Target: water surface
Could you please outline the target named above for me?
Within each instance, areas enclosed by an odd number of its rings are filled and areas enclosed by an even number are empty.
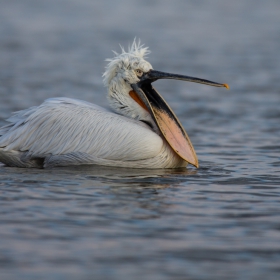
[[[280,2],[276,0],[260,1],[175,1],[112,1],[66,0],[10,0],[0,4],[0,125],[14,111],[40,104],[46,98],[58,96],[74,97],[107,106],[101,75],[106,64],[103,59],[113,56],[111,50],[119,50],[119,43],[125,46],[137,36],[152,50],[149,59],[155,69],[195,76],[229,84],[231,91],[175,81],[160,81],[154,84],[176,113],[190,136],[198,155],[200,167],[175,170],[139,170],[98,167],[60,168],[47,170],[0,167],[0,279],[222,279],[279,279],[280,275],[280,124],[280,55]]]

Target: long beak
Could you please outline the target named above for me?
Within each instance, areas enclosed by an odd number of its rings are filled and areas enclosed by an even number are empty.
[[[151,70],[142,76],[140,81],[136,84],[131,85],[133,89],[139,97],[145,104],[162,134],[173,150],[183,159],[196,167],[199,166],[196,154],[192,144],[186,132],[178,119],[167,103],[162,97],[154,88],[151,83],[159,79],[173,79],[194,82],[219,87],[225,87],[229,90],[228,84],[221,84],[206,80],[182,75],[166,73],[154,70]]]
[[[203,79],[198,78],[194,77],[176,74],[167,73],[159,71],[154,70],[150,70],[150,71],[146,73],[142,76],[140,82],[137,84],[141,85],[143,83],[147,83],[147,82],[151,83],[159,79],[172,79],[185,81],[198,83],[212,86],[219,87],[227,87],[225,88],[229,89],[229,86],[226,84],[222,84]]]

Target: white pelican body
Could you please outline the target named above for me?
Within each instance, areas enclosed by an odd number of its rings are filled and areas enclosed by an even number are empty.
[[[193,148],[187,136],[176,117],[163,99],[159,99],[160,106],[156,104],[150,99],[146,97],[146,92],[154,91],[150,83],[160,78],[171,78],[189,80],[194,78],[179,76],[151,76],[162,72],[152,71],[152,66],[143,58],[148,48],[143,48],[134,42],[129,51],[124,51],[111,60],[104,74],[104,82],[108,89],[108,100],[114,112],[105,109],[96,105],[81,100],[66,98],[53,98],[47,100],[39,106],[17,112],[7,121],[10,123],[0,129],[0,161],[8,166],[25,167],[35,167],[40,168],[45,167],[93,164],[120,167],[143,168],[172,168],[185,167],[188,162],[198,167],[198,162]],[[218,86],[228,86],[204,80],[197,79],[192,81]],[[161,105],[165,106],[163,111]]]
[[[0,145],[6,148],[0,148],[0,160],[9,166],[28,167],[37,167],[42,165],[42,159],[44,159],[44,167],[86,164],[95,164],[113,166],[140,168],[170,168],[186,166],[187,162],[180,158],[161,137],[157,134],[145,123],[116,114],[96,105],[70,98],[53,98],[45,101],[42,105],[19,112],[8,120],[12,123],[1,129],[2,135]]]

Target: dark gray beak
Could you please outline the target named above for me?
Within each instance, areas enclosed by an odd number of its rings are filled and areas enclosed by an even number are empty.
[[[219,87],[227,87],[225,88],[229,89],[229,86],[226,84],[222,84],[203,79],[187,76],[183,75],[167,73],[159,71],[154,70],[150,70],[150,71],[146,73],[141,77],[140,82],[138,82],[138,86],[140,86],[140,88],[143,83],[151,83],[159,79],[172,79],[185,81],[198,83],[212,86]]]
[[[163,136],[175,153],[183,159],[193,165],[197,167],[199,166],[196,154],[192,144],[188,136],[180,122],[172,110],[167,103],[151,84],[153,82],[159,79],[173,79],[198,83],[218,87],[225,87],[229,89],[228,84],[222,84],[203,79],[181,75],[166,73],[154,70],[150,70],[149,72],[143,74],[139,82],[131,85],[134,91],[143,102],[150,113]]]

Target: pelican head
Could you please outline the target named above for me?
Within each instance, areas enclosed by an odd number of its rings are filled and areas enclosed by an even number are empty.
[[[135,40],[129,48],[127,52],[121,47],[122,52],[119,54],[115,52],[115,58],[105,60],[109,62],[103,75],[104,85],[108,87],[108,93],[107,97],[111,107],[114,111],[125,116],[145,123],[151,127],[156,133],[162,136],[169,144],[174,151],[182,158],[194,166],[198,167],[198,160],[192,144],[188,136],[183,127],[174,113],[163,98],[155,89],[151,84],[159,79],[173,79],[198,83],[219,87],[224,87],[229,88],[227,84],[222,84],[203,79],[182,75],[167,73],[154,70],[149,62],[145,60],[145,56],[149,53],[148,49]]]

